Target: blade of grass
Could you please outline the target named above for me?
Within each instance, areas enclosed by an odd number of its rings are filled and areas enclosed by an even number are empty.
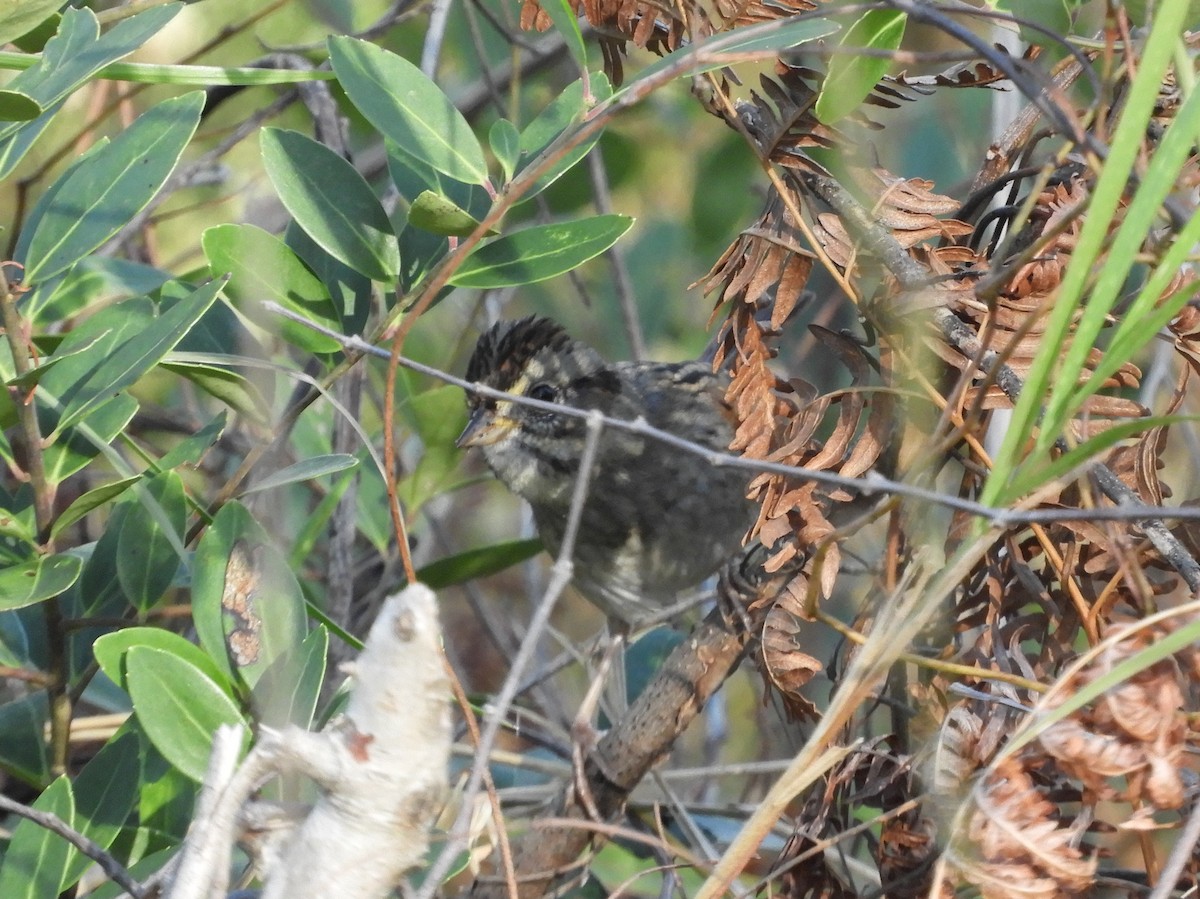
[[[1179,38],[1181,18],[1186,10],[1165,6],[1159,13],[1145,46],[1139,73],[1132,83],[1125,110],[1114,133],[1111,149],[1091,196],[1089,211],[1048,321],[1041,349],[1027,375],[1022,393],[1014,408],[1011,421],[980,498],[988,505],[1004,505],[1013,499],[1010,482],[1023,452],[1038,422],[1052,379],[1058,384],[1076,383],[1093,341],[1070,341],[1070,328],[1094,266],[1101,257],[1108,228],[1128,182],[1150,116],[1175,45]],[[1065,401],[1062,393],[1051,396],[1037,444],[1044,453],[1060,434]],[[1109,309],[1097,306],[1086,311],[1088,331],[1101,327]]]
[[[1137,257],[1167,198],[1177,187],[1178,176],[1200,135],[1200,93],[1193,93],[1183,105],[1152,155],[1149,167],[1129,205],[1088,299],[1088,311],[1081,322],[1072,347],[1082,366],[1088,349],[1094,346],[1113,306],[1117,300]],[[1085,400],[1090,396],[1173,316],[1186,297],[1159,309],[1154,309],[1178,268],[1164,257],[1134,301],[1121,316],[1112,340],[1095,371],[1082,388],[1075,379],[1057,386],[1046,416],[1058,414],[1064,423],[1077,413]],[[1194,247],[1200,224],[1194,217],[1177,237],[1168,257],[1182,261],[1179,252],[1181,245],[1185,255]],[[1065,372],[1073,372],[1068,361]]]

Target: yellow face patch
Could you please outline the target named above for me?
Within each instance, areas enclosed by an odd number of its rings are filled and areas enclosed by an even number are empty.
[[[480,408],[471,415],[465,428],[456,441],[456,446],[462,448],[493,445],[502,441],[517,427],[516,422],[495,410],[489,410]]]
[[[512,414],[514,403],[504,400],[498,400],[493,408],[479,406],[472,412],[465,428],[456,441],[456,445],[461,448],[494,445],[505,440],[518,425]],[[530,379],[523,374],[506,393],[517,396],[524,394]]]

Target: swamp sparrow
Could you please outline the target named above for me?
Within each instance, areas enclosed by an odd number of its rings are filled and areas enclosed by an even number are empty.
[[[681,589],[697,585],[735,552],[755,513],[745,494],[751,475],[742,469],[714,466],[701,457],[648,436],[607,427],[602,431],[574,550],[574,583],[586,597],[610,617],[634,626],[662,611]],[[571,338],[559,325],[543,317],[498,323],[481,336],[468,365],[466,379],[506,392],[631,421],[642,417],[651,426],[718,451],[728,450],[736,424],[723,395],[729,379],[702,363],[606,362],[595,350]],[[479,446],[490,468],[508,488],[529,502],[539,534],[550,553],[559,553],[587,434],[586,420],[469,393],[469,422],[456,444],[461,447]]]

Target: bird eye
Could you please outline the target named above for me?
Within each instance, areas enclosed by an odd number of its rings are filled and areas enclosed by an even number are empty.
[[[544,382],[539,382],[531,387],[527,394],[529,398],[544,402],[554,402],[557,398],[557,392],[554,387]]]

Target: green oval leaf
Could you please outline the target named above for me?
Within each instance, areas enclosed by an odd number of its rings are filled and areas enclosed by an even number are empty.
[[[17,75],[6,87],[11,90],[18,90],[31,96],[46,110],[53,108],[102,68],[136,50],[167,24],[183,7],[182,3],[172,2],[150,8],[117,23],[101,35],[97,16],[92,10],[69,6],[63,11],[56,33],[45,42],[40,57],[35,57],[27,70]],[[24,124],[0,125],[0,142],[27,128]],[[5,146],[4,163],[0,176],[6,175],[20,158],[14,159]],[[48,124],[48,117],[28,129],[38,132]],[[17,0],[24,7],[30,6],[25,0]],[[23,141],[26,150],[33,141]],[[62,3],[51,3],[57,9]]]
[[[523,171],[567,131],[573,129],[582,119],[588,107],[588,99],[584,95],[583,80],[577,80],[565,88],[520,134],[518,172]],[[562,155],[541,174],[533,185],[522,193],[521,200],[527,201],[545,189],[585,157],[602,136],[603,129],[597,129],[595,133]],[[600,72],[591,77],[589,86],[592,92],[592,102],[604,101],[611,97],[612,89],[606,77]]]
[[[142,646],[167,652],[185,661],[206,675],[233,700],[235,695],[231,682],[215,661],[200,647],[178,634],[156,627],[129,627],[101,636],[94,641],[93,650],[97,663],[110,679],[128,692],[126,677],[125,654],[135,646]]]
[[[22,36],[39,25],[42,21],[57,11],[62,4],[57,0],[1,0],[0,5],[0,45],[6,44]]]
[[[196,465],[225,431],[227,412],[223,410],[199,430],[176,444],[158,460],[157,465],[160,470],[168,470],[183,465]]]
[[[214,275],[229,273],[230,279],[224,291],[237,308],[259,324],[272,331],[279,327],[285,339],[304,350],[315,353],[332,353],[342,349],[337,341],[294,322],[261,314],[261,303],[269,299],[331,330],[340,330],[341,323],[325,286],[284,242],[261,228],[247,224],[226,224],[207,229],[201,239],[203,249]]]
[[[189,662],[170,652],[145,646],[133,646],[126,654],[127,681],[135,712],[142,727],[157,750],[181,772],[197,782],[203,781],[209,758],[214,733],[221,724],[244,725],[245,721],[237,707],[213,680]],[[243,735],[243,747],[248,744],[249,737],[247,729]]]
[[[174,372],[227,405],[235,411],[249,416],[265,425],[269,420],[270,407],[256,386],[246,378],[236,372],[217,366],[172,359],[168,357],[160,366],[165,370]],[[160,467],[175,467],[160,461]]]
[[[82,568],[82,561],[74,555],[59,554],[37,559],[25,564],[0,570],[0,611],[22,608],[60,595],[76,581]]]
[[[110,399],[113,394],[131,385],[161,361],[183,338],[213,304],[223,285],[222,281],[214,281],[201,287],[140,327],[122,342],[108,345],[102,340],[93,348],[94,352],[81,354],[56,369],[53,374],[66,380],[77,376],[75,382],[59,390],[58,395],[64,406],[51,439]],[[56,377],[52,383],[49,378],[42,384],[48,389],[60,383]],[[106,357],[98,366],[94,358],[102,350]]]
[[[35,367],[30,369],[23,375],[6,380],[6,386],[19,388],[23,391],[28,391],[42,380],[53,369],[74,356],[88,353],[94,345],[106,337],[109,332],[105,332],[80,345],[72,343],[72,349],[68,351],[64,349],[65,343],[58,348],[52,356],[44,359]]]
[[[62,20],[62,13],[55,12],[44,19],[35,27],[12,41],[15,47],[25,53],[33,54],[42,52],[46,44],[57,32]]]
[[[244,492],[247,494],[298,482],[302,482],[355,467],[360,463],[355,456],[348,454],[327,454],[306,459],[286,467],[264,478]]]
[[[76,829],[104,849],[108,849],[120,833],[132,809],[137,794],[129,786],[138,782],[140,765],[138,736],[126,725],[85,765],[73,784],[76,805],[75,816]],[[74,885],[94,861],[81,853],[75,852],[70,859],[61,889]]]
[[[586,73],[587,65],[586,46],[581,31],[576,10],[567,0],[544,0],[538,4],[550,17],[556,29],[564,39],[571,57],[580,71]]]
[[[32,784],[42,785],[50,780],[50,769],[46,736],[49,718],[49,709],[46,692],[42,690],[0,705],[0,732],[5,736],[0,742],[0,763],[6,771]]]
[[[525,561],[538,553],[544,547],[538,538],[505,542],[467,551],[437,560],[417,570],[417,580],[435,590],[493,574]]]
[[[243,505],[233,501],[222,508],[199,542],[193,561],[193,620],[202,646],[230,678],[238,677],[251,687],[275,658],[300,643],[306,632],[306,612],[302,592],[293,572],[271,543],[266,532]]]
[[[757,53],[776,53],[835,34],[842,26],[825,18],[806,18],[801,19],[774,21],[718,34],[694,45],[694,52],[703,59],[709,56],[716,57],[700,66],[699,71],[709,71],[727,64],[737,55]],[[694,69],[688,71],[689,75],[697,73]],[[658,63],[648,68],[658,68]],[[639,74],[640,79],[648,69]]]
[[[25,281],[31,285],[60,273],[107,241],[139,213],[162,188],[196,129],[204,102],[204,92],[194,91],[155,105],[70,174],[35,227],[25,262]]]
[[[567,272],[608,249],[632,226],[634,219],[621,215],[602,215],[576,221],[531,227],[499,238],[476,248],[449,279],[449,283],[456,286],[478,288],[495,288],[535,283]]]
[[[261,134],[261,148],[268,175],[286,209],[318,245],[335,258],[374,280],[393,281],[401,268],[398,245],[389,220],[377,198],[361,174],[343,158],[325,146],[298,132],[266,127]]]
[[[906,14],[895,10],[871,10],[863,14],[845,34],[839,44],[846,52],[834,55],[831,59],[828,72],[813,110],[822,123],[831,124],[851,113],[864,101],[887,70],[890,64],[888,57],[854,53],[854,49],[879,50],[894,50],[898,48],[903,37],[907,20]]]
[[[291,724],[306,730],[311,725],[325,674],[328,645],[328,632],[324,626],[318,626],[296,647],[277,658],[255,685],[251,698],[256,720],[260,724],[278,728]]]
[[[20,819],[13,830],[0,871],[0,895],[8,899],[43,899],[59,895],[66,870],[72,855],[78,851],[60,837],[32,820]],[[74,825],[74,800],[69,780],[63,775],[52,783],[33,804],[34,809],[56,815],[69,826]]]
[[[420,193],[409,209],[408,223],[429,232],[445,236],[468,236],[479,226],[479,221],[448,198],[427,190]],[[496,230],[490,229],[488,234],[496,234]]]
[[[137,500],[143,507],[126,516],[118,538],[116,558],[118,580],[127,598],[142,612],[151,608],[169,587],[181,563],[180,553],[187,516],[187,507],[182,480],[175,472],[167,471],[153,478],[138,490]]]
[[[411,396],[403,411],[406,422],[410,422],[423,443],[424,450],[409,474],[398,483],[397,490],[406,508],[413,514],[431,499],[454,489],[461,480],[458,470],[461,460],[461,451],[455,447],[455,439],[466,424],[466,411],[457,388],[445,385],[426,390]]]
[[[53,537],[92,511],[118,496],[139,480],[141,476],[132,476],[103,485],[87,492],[74,501],[55,521],[50,531]]]
[[[51,483],[59,483],[83,468],[124,429],[138,409],[138,402],[127,393],[119,393],[106,402],[102,402],[75,426],[66,430],[45,452],[45,463],[47,478]]]
[[[487,182],[487,170],[483,152],[467,121],[438,86],[410,62],[371,43],[350,37],[339,36],[329,38],[328,45],[333,69],[350,100],[373,126],[408,153],[439,171],[459,180],[479,184]]]
[[[507,119],[502,118],[494,122],[489,132],[489,145],[504,174],[506,182],[513,177],[520,153],[520,133],[514,124]]]
[[[36,100],[18,91],[6,90],[0,90],[0,120],[7,121],[27,121],[35,119],[42,114],[44,110]]]
[[[665,56],[640,71],[637,78],[623,87],[620,93],[627,95],[644,87],[646,82],[656,79],[664,71],[675,68],[677,77],[693,77],[699,74],[723,68],[737,62],[773,59],[781,51],[828,36],[840,30],[840,25],[823,18],[796,18],[791,20],[778,19],[714,35]],[[685,54],[694,60],[694,65],[680,67],[680,56]]]
[[[331,297],[331,303],[341,319],[341,324],[337,331],[344,334],[361,334],[365,332],[372,307],[373,281],[334,257],[316,243],[305,231],[292,220],[283,234],[284,241],[299,257],[324,285]],[[402,259],[406,258],[401,243],[400,254]]]

